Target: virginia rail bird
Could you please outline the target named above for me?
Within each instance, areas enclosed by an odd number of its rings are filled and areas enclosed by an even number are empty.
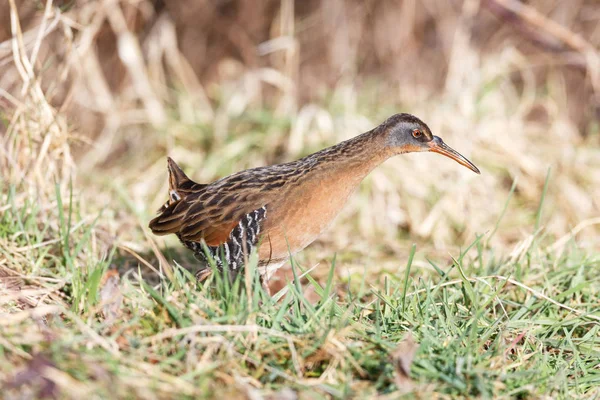
[[[479,169],[466,158],[445,144],[442,139],[432,134],[428,126],[414,115],[397,113],[370,131],[292,162],[250,169],[235,173],[209,184],[194,183],[172,159],[168,157],[169,185],[169,199],[148,226],[155,235],[176,234],[182,243],[206,263],[212,257],[220,271],[227,267],[232,277],[242,269],[248,254],[257,247],[259,261],[258,268],[264,286],[273,272],[287,261],[290,256],[302,250],[314,241],[332,222],[361,181],[376,167],[392,156],[412,152],[435,152],[448,157],[479,174]],[[205,268],[196,275],[201,279],[208,275],[210,268]]]

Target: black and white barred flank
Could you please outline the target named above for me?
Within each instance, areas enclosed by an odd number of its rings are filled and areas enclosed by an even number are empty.
[[[233,276],[240,272],[244,265],[244,261],[256,247],[260,238],[261,224],[267,217],[267,208],[264,206],[245,215],[231,232],[227,241],[219,246],[204,246],[198,242],[183,242],[185,246],[189,248],[194,252],[195,256],[208,264],[209,260],[206,255],[215,261],[217,267],[221,270],[226,266]]]

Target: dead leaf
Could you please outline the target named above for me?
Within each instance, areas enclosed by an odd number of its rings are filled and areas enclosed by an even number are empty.
[[[410,377],[410,369],[416,352],[418,348],[418,344],[414,340],[412,335],[409,331],[397,347],[391,354],[391,360],[395,370],[395,382],[399,390],[404,393],[412,391],[414,386],[412,379]]]
[[[54,363],[44,356],[40,354],[35,354],[29,362],[25,369],[16,374],[12,380],[7,383],[6,388],[9,389],[17,389],[22,386],[25,385],[33,387],[37,390],[37,398],[56,398],[58,394],[58,389],[56,383],[44,376],[44,370],[47,368],[54,368],[56,367]]]
[[[102,280],[103,284],[100,293],[100,300],[102,308],[102,313],[107,324],[111,324],[120,316],[123,297],[120,287],[120,277],[118,271],[114,270],[107,271]]]

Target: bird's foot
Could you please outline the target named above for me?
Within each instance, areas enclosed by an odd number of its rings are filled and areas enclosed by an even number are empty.
[[[209,277],[212,272],[212,269],[210,268],[203,268],[196,273],[196,277],[199,283],[201,283]]]

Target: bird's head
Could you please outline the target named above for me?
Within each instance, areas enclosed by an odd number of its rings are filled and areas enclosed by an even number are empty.
[[[462,165],[479,174],[479,170],[473,163],[456,151],[444,143],[440,137],[433,135],[429,127],[422,121],[416,117],[410,114],[396,114],[386,120],[382,125],[385,136],[385,145],[395,154],[414,152],[433,152],[441,154],[450,158]]]

